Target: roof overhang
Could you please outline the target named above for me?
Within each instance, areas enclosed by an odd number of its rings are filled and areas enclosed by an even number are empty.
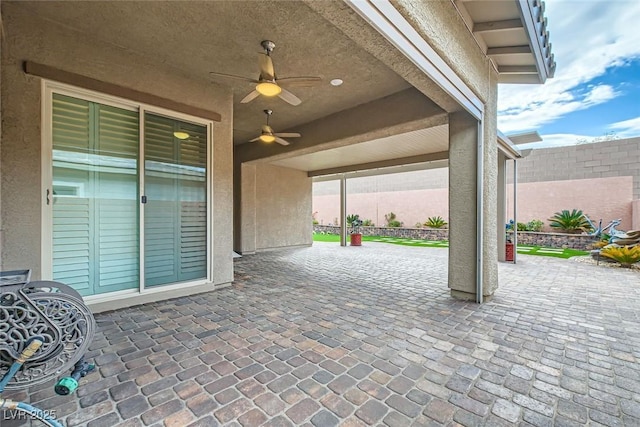
[[[544,16],[544,3],[540,0],[517,0],[508,2],[504,1],[500,2],[500,7],[495,7],[495,2],[486,0],[455,0],[455,4],[468,27],[471,31],[479,46],[490,59],[498,73],[498,83],[517,83],[534,84],[543,83],[554,76],[556,64],[551,49],[547,20]]]
[[[522,153],[516,148],[514,143],[510,139],[510,138],[502,133],[503,132],[498,131],[498,149],[503,155],[509,159],[517,159],[523,157]]]
[[[532,143],[537,142],[541,142],[543,139],[537,131],[527,132],[514,134],[510,134],[508,137],[513,144],[518,145]]]

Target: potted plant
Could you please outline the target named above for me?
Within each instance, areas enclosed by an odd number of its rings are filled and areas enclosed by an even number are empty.
[[[346,221],[347,219],[347,225],[351,228],[350,233],[350,242],[351,246],[361,246],[362,242],[362,234],[359,228],[362,224],[362,220],[360,219],[358,214],[352,214],[347,216]]]
[[[515,233],[517,226],[512,218],[506,225],[505,251],[505,261],[512,262],[514,261],[514,246],[510,232]]]

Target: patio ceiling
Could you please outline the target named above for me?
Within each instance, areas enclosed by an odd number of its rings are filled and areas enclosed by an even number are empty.
[[[11,2],[14,7],[26,8],[29,12],[77,30],[84,37],[92,37],[154,59],[184,75],[231,88],[234,96],[234,144],[242,144],[258,135],[265,120],[264,109],[273,109],[271,124],[275,131],[290,130],[316,119],[408,89],[410,85],[373,56],[364,50],[328,21],[301,1],[214,1],[122,2],[118,1],[38,2]],[[311,88],[297,87],[289,89],[303,101],[299,106],[294,107],[277,98],[260,97],[247,104],[241,104],[240,100],[255,88],[251,83],[221,78],[210,78],[209,71],[255,78],[259,77],[260,42],[267,39],[276,43],[272,56],[278,78],[297,76],[318,76],[324,78],[320,85]],[[331,86],[329,80],[341,78],[345,83],[339,87]]]
[[[447,113],[462,109],[444,91],[420,72],[416,73],[415,66],[342,1],[212,1],[206,2],[34,1],[5,1],[2,9],[19,8],[77,31],[80,37],[90,37],[151,58],[182,75],[229,87],[233,93],[234,144],[240,146],[258,135],[265,120],[263,109],[273,109],[270,123],[276,132],[301,132],[303,136],[287,147],[273,146],[261,147],[259,155],[278,165],[308,171],[326,170],[386,161],[392,163],[417,156],[434,155],[448,151]],[[522,0],[499,1],[459,0],[454,3],[479,45],[494,62],[500,74],[500,81],[537,82],[547,77],[555,65],[549,57],[548,35],[545,30],[541,4],[535,0],[531,9]],[[260,97],[245,105],[239,101],[254,88],[250,83],[209,77],[209,71],[257,78],[260,42],[266,38],[277,43],[272,56],[278,77],[303,76],[318,76],[324,79],[317,87],[290,88],[303,102],[295,107],[279,99]],[[350,132],[364,132],[379,123],[387,128],[387,132],[379,132],[372,141],[355,140]],[[536,62],[536,51],[546,45],[547,63]],[[406,111],[415,115],[408,126],[397,119]],[[344,84],[336,88],[328,83],[333,78],[343,79]],[[345,124],[348,119],[363,127],[355,130]],[[535,29],[542,36],[530,43],[530,36]],[[339,140],[351,145],[340,148],[334,143]],[[383,122],[395,114],[397,122]],[[388,106],[407,106],[405,111]],[[340,29],[331,22],[340,19]],[[537,19],[531,29],[528,21]]]

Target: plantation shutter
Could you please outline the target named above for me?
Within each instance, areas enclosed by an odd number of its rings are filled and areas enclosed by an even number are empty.
[[[145,284],[151,286],[206,277],[207,255],[207,225],[206,176],[207,138],[206,127],[180,122],[167,118],[150,114],[145,114],[145,191],[147,198],[145,209]],[[173,136],[176,129],[189,133],[188,139],[181,140]]]
[[[139,123],[137,112],[102,105],[54,93],[52,119],[53,141],[53,279],[70,285],[84,295],[89,295],[139,287],[139,262],[137,184],[138,131]]]
[[[92,238],[91,202],[86,192],[86,187],[90,180],[90,173],[82,168],[81,159],[87,156],[89,150],[91,113],[89,102],[55,94],[53,98],[53,108],[52,121],[54,178],[53,187],[53,279],[72,286],[84,295],[92,294],[94,273],[91,258],[93,253]]]
[[[97,245],[100,276],[99,285],[111,289],[135,288],[139,286],[138,180],[139,124],[139,113],[103,105],[96,105],[99,124],[97,133],[96,150],[104,160],[100,168],[99,177],[96,181],[97,191],[97,228],[98,240]]]
[[[182,141],[179,145],[180,162],[188,167],[189,175],[181,180],[180,190],[181,196],[181,218],[180,241],[181,258],[180,273],[183,280],[206,276],[207,258],[207,209],[206,194],[207,140],[206,127],[188,124],[182,124],[180,129],[191,134],[188,140]]]

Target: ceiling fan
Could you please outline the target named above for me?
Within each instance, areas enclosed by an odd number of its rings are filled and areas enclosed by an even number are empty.
[[[320,77],[299,77],[277,78],[271,57],[271,53],[275,47],[275,43],[269,40],[265,40],[260,43],[265,52],[260,54],[259,64],[260,68],[260,74],[257,80],[240,76],[233,75],[214,72],[210,72],[211,76],[236,79],[257,84],[255,89],[242,99],[240,103],[247,103],[253,100],[260,95],[269,96],[277,96],[292,105],[296,106],[302,103],[300,99],[282,86],[311,86],[318,83],[322,80]]]
[[[266,125],[263,125],[262,128],[261,135],[249,141],[250,142],[254,142],[259,141],[267,143],[276,142],[282,145],[287,145],[291,144],[286,140],[282,137],[292,138],[301,137],[301,133],[275,133],[269,124],[269,119],[273,111],[268,109],[265,110],[263,110],[266,115]]]

